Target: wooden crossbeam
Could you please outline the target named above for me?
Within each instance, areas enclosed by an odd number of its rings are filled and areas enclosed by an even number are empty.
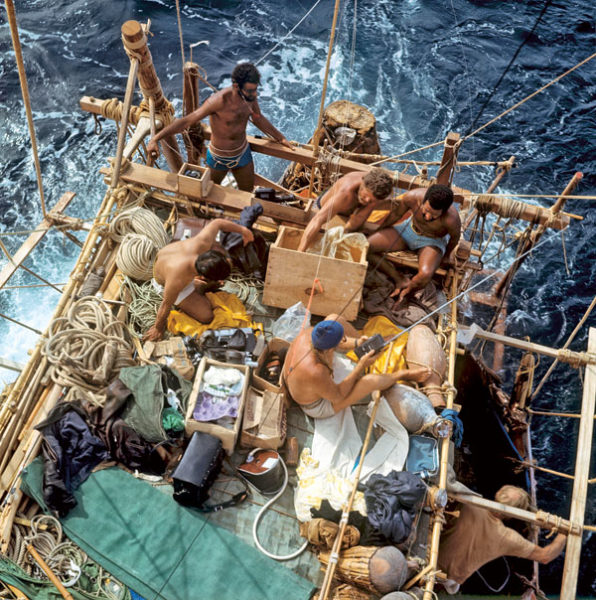
[[[10,262],[4,267],[0,273],[0,288],[2,288],[17,270],[35,247],[43,238],[52,226],[51,220],[46,217],[35,229],[34,233],[29,236],[12,257],[12,263]],[[72,192],[66,192],[59,200],[54,208],[51,212],[60,213],[67,207],[76,194]]]

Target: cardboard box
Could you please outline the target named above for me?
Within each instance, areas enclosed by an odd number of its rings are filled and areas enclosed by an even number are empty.
[[[156,342],[148,341],[142,346],[145,353],[147,360],[154,360],[159,364],[166,365],[174,369],[185,379],[192,381],[195,369],[188,357],[182,337],[175,336],[168,339]]]
[[[177,175],[178,183],[178,193],[184,195],[191,195],[195,198],[198,194],[202,198],[207,198],[213,184],[210,178],[210,172],[208,168],[188,163],[183,163]],[[191,173],[195,174],[195,176],[189,174]]]
[[[353,320],[357,316],[367,269],[366,252],[362,250],[354,250],[353,258],[355,262],[335,258],[321,257],[317,255],[297,251],[302,234],[302,230],[281,225],[276,242],[270,248],[263,298],[263,304],[283,308],[287,308],[300,301],[307,307],[316,273],[323,291],[316,289],[311,306],[311,313],[323,316],[333,313],[342,313],[346,319]],[[318,232],[316,240],[320,239],[323,234]]]
[[[261,353],[258,360],[257,365],[253,373],[252,380],[252,385],[257,389],[262,391],[267,390],[279,393],[281,390],[281,366],[283,366],[283,360],[280,366],[280,376],[275,385],[260,376],[263,367],[269,360],[269,355],[274,352],[281,354],[285,357],[290,345],[289,341],[279,338],[272,338],[267,344]]]
[[[279,448],[285,441],[287,426],[286,413],[283,394],[268,390],[259,390],[251,386],[248,391],[243,420],[241,438],[241,445],[247,447],[274,449]]]
[[[189,398],[185,426],[186,435],[190,437],[194,431],[201,431],[209,433],[221,439],[224,449],[228,454],[232,454],[241,429],[243,411],[245,406],[247,393],[250,383],[250,368],[245,365],[239,365],[221,362],[205,357],[204,356],[199,364],[191,393]],[[238,414],[234,422],[233,428],[224,427],[214,422],[210,422],[198,421],[193,418],[197,398],[200,391],[204,372],[212,366],[235,369],[241,371],[245,376],[243,388],[239,401]]]

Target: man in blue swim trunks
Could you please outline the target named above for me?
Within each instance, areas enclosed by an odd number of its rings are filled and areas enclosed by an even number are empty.
[[[246,136],[246,129],[249,119],[264,133],[283,145],[293,150],[292,146],[282,133],[275,128],[261,113],[257,99],[257,92],[260,81],[260,73],[252,63],[239,63],[232,72],[232,86],[226,88],[213,94],[195,111],[184,117],[177,119],[154,136],[147,145],[148,152],[154,156],[158,155],[158,141],[169,136],[180,133],[204,118],[209,117],[211,132],[211,139],[206,158],[206,162],[210,169],[211,179],[214,183],[220,184],[228,170],[232,172],[241,190],[252,191],[254,184],[254,165],[250,148]]]
[[[418,251],[418,273],[401,287],[396,288],[392,296],[398,296],[400,301],[417,290],[426,287],[445,256],[448,262],[453,262],[453,252],[459,242],[461,230],[461,223],[457,209],[453,205],[453,192],[448,186],[436,184],[426,188],[420,188],[406,192],[400,197],[397,206],[392,212],[386,222],[392,226],[381,229],[368,238],[371,252],[387,252],[407,250]],[[395,225],[408,212],[412,213],[407,219]]]

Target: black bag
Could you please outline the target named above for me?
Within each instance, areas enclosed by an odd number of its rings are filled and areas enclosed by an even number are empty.
[[[172,475],[174,490],[173,498],[182,505],[197,508],[203,512],[212,512],[237,504],[247,498],[247,494],[245,490],[234,496],[229,500],[221,504],[209,506],[204,505],[209,496],[209,491],[221,469],[225,453],[223,449],[221,440],[207,433],[201,432],[194,432],[183,456]]]

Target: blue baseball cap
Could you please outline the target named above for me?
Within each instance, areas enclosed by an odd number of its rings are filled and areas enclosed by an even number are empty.
[[[311,335],[312,343],[315,349],[322,350],[330,349],[335,347],[342,341],[344,334],[344,327],[339,322],[331,320],[326,320],[319,323],[314,327]]]

